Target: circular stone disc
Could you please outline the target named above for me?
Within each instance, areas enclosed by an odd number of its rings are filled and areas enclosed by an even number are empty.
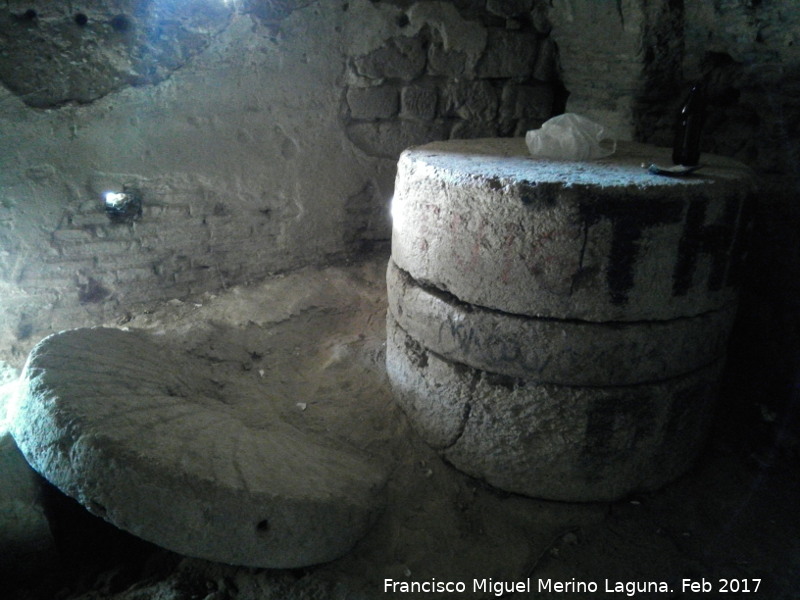
[[[698,316],[661,321],[601,323],[525,317],[482,308],[460,302],[452,296],[434,289],[422,287],[390,260],[387,272],[389,310],[401,328],[424,347],[448,360],[491,372],[543,383],[588,386],[626,385],[657,381],[684,374],[715,361],[725,354],[726,343],[735,313],[732,307]]]
[[[709,420],[722,360],[688,375],[655,384],[601,388],[548,385],[496,375],[444,360],[416,343],[388,317],[387,370],[398,401],[421,436],[457,468],[504,490],[546,499],[568,501],[612,501],[635,491],[654,489],[681,475],[690,465],[701,447]]]
[[[269,417],[269,398],[226,398],[204,372],[204,362],[169,349],[151,336],[114,329],[97,328],[68,330],[48,337],[34,348],[22,373],[21,391],[14,417],[13,435],[30,464],[60,489],[106,520],[151,542],[183,554],[226,563],[260,567],[289,568],[329,561],[347,552],[365,532],[382,508],[383,473],[350,449],[324,441]]]
[[[703,154],[703,168],[688,177],[668,177],[651,174],[642,164],[669,163],[669,150],[633,143],[620,143],[614,156],[591,162],[539,160],[530,157],[523,139],[499,138],[436,142],[407,150],[400,156],[393,203],[392,256],[397,265],[416,280],[448,292],[464,302],[515,314],[594,321],[663,320],[695,315],[733,305],[743,252],[740,233],[747,221],[742,215],[746,200],[753,191],[753,175],[744,165],[730,159]]]

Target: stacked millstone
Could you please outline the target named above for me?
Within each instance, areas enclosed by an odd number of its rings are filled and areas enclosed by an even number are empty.
[[[505,490],[543,498],[573,501],[609,500],[664,484],[686,470],[701,447],[711,415],[736,302],[736,278],[741,269],[747,200],[754,190],[751,172],[733,160],[703,155],[704,168],[691,177],[654,176],[643,166],[670,163],[668,150],[632,143],[621,144],[615,156],[594,162],[532,160],[521,138],[440,141],[408,150],[400,157],[393,208],[392,258],[388,268],[387,368],[396,396],[419,433],[455,467]]]

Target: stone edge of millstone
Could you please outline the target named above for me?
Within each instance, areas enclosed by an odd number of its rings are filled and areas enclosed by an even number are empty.
[[[389,315],[387,319],[387,369],[396,399],[421,437],[457,469],[506,491],[549,500],[587,502],[617,500],[631,493],[656,489],[679,477],[690,468],[703,446],[713,407],[723,360],[685,376],[656,384],[605,388],[574,387],[531,383],[478,370],[446,360],[425,349],[407,335]],[[537,432],[521,419],[535,417],[540,426]],[[638,445],[634,451],[624,446],[626,439],[634,439]],[[610,447],[616,439],[623,445],[617,449]],[[595,433],[587,440],[587,425]]]
[[[520,181],[446,169],[425,163],[427,146],[408,149],[399,161],[393,209],[395,213],[391,250],[397,264],[417,279],[454,294],[465,301],[501,310],[535,317],[576,318],[594,321],[668,319],[705,313],[732,304],[736,298],[736,278],[727,274],[717,290],[696,279],[711,276],[710,263],[701,257],[700,262],[689,261],[688,290],[672,288],[685,278],[676,275],[680,270],[676,251],[674,264],[655,260],[661,254],[651,251],[630,265],[631,270],[647,265],[647,272],[637,275],[635,285],[626,290],[612,288],[606,277],[611,277],[611,261],[620,260],[600,250],[612,242],[596,223],[608,226],[621,205],[630,200],[630,206],[660,205],[664,223],[647,224],[645,232],[655,226],[659,236],[666,235],[677,244],[686,226],[687,206],[695,199],[711,201],[710,214],[715,214],[727,199],[736,199],[738,208],[729,250],[735,245],[735,232],[743,228],[743,210],[754,189],[752,173],[742,165],[729,171],[740,179],[714,181],[698,178],[668,178],[651,175],[663,184],[650,186],[624,185],[602,189],[599,185]],[[559,242],[549,250],[565,258],[581,256],[581,266],[577,262],[553,281],[547,263],[527,264],[533,258],[519,254],[508,237],[520,218],[529,237],[535,228],[528,214],[533,210],[551,212],[557,204],[565,208],[557,212],[561,221],[574,212],[587,226],[597,230],[588,248],[576,237],[573,242]],[[425,194],[424,214],[405,203],[410,189],[421,186],[443,187],[469,195],[472,200],[485,196],[486,202],[470,201],[470,219],[455,211],[456,224],[449,223],[447,232],[426,232],[432,214],[452,209],[436,200],[437,194]],[[466,232],[469,243],[454,230],[477,218],[482,203],[493,211],[483,216],[487,228],[480,230],[492,243],[475,242],[476,231]],[[583,264],[583,252],[598,254],[593,264],[603,274],[593,283],[585,275],[593,271]],[[498,219],[497,212],[512,212],[517,218]],[[491,267],[481,257],[492,251]],[[540,248],[539,255],[548,256],[548,248]],[[430,146],[434,150],[445,147],[443,143]],[[604,163],[585,163],[596,169]],[[611,213],[603,217],[606,203]],[[615,261],[613,273],[620,271]],[[560,247],[567,243],[569,252]],[[562,223],[553,232],[561,231]]]
[[[599,175],[608,182],[602,188],[629,188],[643,191],[654,187],[661,193],[666,189],[683,188],[712,183],[739,189],[746,182],[751,193],[757,188],[758,177],[754,170],[738,160],[725,156],[703,153],[699,170],[688,176],[681,177],[657,175],[647,169],[652,162],[664,164],[671,163],[671,149],[630,141],[619,141],[613,154],[600,160],[558,160],[537,158],[531,155],[523,137],[511,138],[482,138],[439,140],[408,148],[401,153],[398,161],[421,164],[462,182],[487,182],[490,188],[495,189],[508,185],[526,188],[534,186],[543,190],[575,188],[580,189],[585,183],[586,172],[593,178],[592,188]]]
[[[191,481],[167,467],[156,465],[129,447],[123,447],[102,437],[64,430],[81,426],[64,415],[63,402],[54,391],[39,390],[35,398],[29,390],[34,380],[38,354],[46,351],[49,339],[70,331],[50,335],[33,349],[22,372],[18,414],[11,431],[27,461],[42,475],[97,516],[148,541],[182,554],[219,562],[259,568],[294,568],[327,562],[346,554],[361,539],[383,510],[383,491],[386,475],[378,486],[371,485],[348,498],[292,498],[287,501],[264,492],[255,494],[242,489],[228,489],[208,481]],[[276,525],[281,536],[274,541]]]
[[[604,323],[588,321],[537,318],[507,313],[462,302],[450,294],[418,283],[390,259],[387,268],[388,308],[396,322],[408,335],[427,349],[449,360],[477,369],[539,382],[575,386],[614,386],[656,382],[685,374],[714,362],[725,354],[726,345],[736,312],[735,306],[693,317],[682,317],[668,321],[622,322]]]

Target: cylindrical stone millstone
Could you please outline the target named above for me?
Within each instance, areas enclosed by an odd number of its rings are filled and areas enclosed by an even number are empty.
[[[382,493],[387,475],[381,468],[349,447],[308,433],[275,418],[264,398],[227,397],[205,376],[208,364],[164,346],[164,341],[146,334],[99,328],[68,330],[46,338],[33,349],[22,372],[18,404],[14,409],[12,433],[28,462],[54,485],[112,524],[175,552],[219,562],[255,567],[290,568],[326,562],[345,554],[365,533],[382,510]]]
[[[570,320],[535,318],[510,314],[466,304],[441,291],[421,286],[390,260],[387,273],[389,311],[402,329],[425,348],[451,361],[494,373],[538,382],[578,386],[616,386],[659,381],[687,373],[714,362],[723,356],[735,312],[733,306],[694,317],[686,317],[662,321],[598,323]]]
[[[730,158],[702,155],[703,168],[689,177],[667,177],[653,174],[643,167],[651,163],[670,164],[669,150],[630,142],[620,143],[614,156],[591,162],[532,160],[521,138],[440,141],[407,150],[400,157],[393,204],[392,256],[396,264],[418,281],[448,292],[461,301],[514,314],[603,322],[620,321],[664,320],[697,315],[733,305],[743,255],[741,230],[748,224],[743,209],[755,186],[750,170]]]
[[[708,424],[722,359],[684,376],[653,384],[599,388],[542,384],[493,374],[446,360],[423,348],[399,328],[390,314],[387,324],[387,368],[396,396],[420,435],[457,468],[504,490],[547,499],[570,501],[612,501],[635,491],[655,489],[679,476],[689,467],[701,447]]]

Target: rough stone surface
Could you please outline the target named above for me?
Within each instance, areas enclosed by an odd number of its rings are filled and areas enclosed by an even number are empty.
[[[613,156],[593,162],[533,160],[521,138],[438,142],[405,151],[400,160],[392,209],[393,219],[392,257],[398,266],[420,282],[448,292],[463,302],[523,315],[601,321],[667,320],[716,310],[734,303],[743,254],[744,207],[754,190],[753,176],[746,167],[730,159],[703,154],[704,168],[692,177],[676,178],[653,175],[643,168],[651,163],[670,164],[668,149],[622,142]]]
[[[583,114],[609,127],[616,137],[625,140],[635,139],[634,103],[644,88],[643,70],[646,57],[671,54],[665,49],[653,48],[646,41],[648,31],[655,25],[654,20],[648,18],[649,13],[667,4],[666,0],[648,3],[637,1],[612,3],[589,0],[555,0],[548,15],[552,25],[552,37],[558,48],[565,87],[571,92],[566,105],[569,111]],[[652,54],[646,53],[645,49],[651,50]]]
[[[441,109],[443,116],[456,116],[468,121],[492,122],[496,117],[499,104],[497,91],[488,81],[477,81],[457,80],[446,85],[442,91],[441,102]]]
[[[387,369],[397,398],[422,437],[459,469],[504,490],[547,499],[571,501],[600,501],[617,499],[632,492],[658,488],[688,470],[702,445],[713,406],[722,360],[690,374],[659,383],[607,388],[557,386],[500,376],[450,362],[424,349],[388,318]]]
[[[538,48],[538,37],[532,33],[523,33],[501,29],[490,29],[487,45],[487,51],[478,64],[477,72],[480,77],[489,78],[517,77],[523,79],[530,76],[535,61]]]
[[[595,323],[567,320],[530,318],[486,309],[463,303],[435,289],[422,287],[390,261],[387,273],[389,310],[398,325],[425,348],[450,361],[490,372],[536,382],[578,386],[615,386],[654,382],[686,374],[716,361],[723,357],[736,309],[728,308],[694,317],[663,321],[608,323]]]
[[[409,120],[389,121],[381,121],[372,122],[353,122],[347,126],[346,131],[349,138],[354,144],[370,155],[390,159],[396,156],[406,148],[420,141],[429,141],[446,138],[448,129],[445,123],[436,123],[432,124]]]
[[[800,87],[800,11],[788,9],[785,3],[751,1],[729,2],[673,2],[668,0],[612,2],[588,0],[554,0],[546,7],[551,28],[549,41],[557,45],[562,80],[569,93],[566,109],[589,115],[618,131],[620,137],[666,146],[673,144],[677,114],[691,86],[701,78],[707,82],[708,112],[700,142],[702,151],[735,158],[753,168],[760,176],[760,201],[754,209],[748,271],[741,298],[742,317],[733,333],[730,358],[739,377],[734,387],[746,404],[753,397],[761,397],[779,411],[794,404],[796,366],[785,358],[800,354],[800,314],[796,303],[800,270],[797,159],[800,143],[796,125],[800,120],[800,104],[797,100]]]
[[[51,482],[92,511],[121,528],[179,553],[233,564],[282,568],[325,562],[346,553],[362,537],[381,509],[381,494],[385,475],[364,457],[331,439],[310,435],[277,418],[269,397],[244,398],[224,393],[222,383],[208,378],[208,360],[190,357],[145,334],[106,328],[69,330],[46,338],[33,350],[24,369],[19,404],[13,415],[13,434],[28,461]]]
[[[542,38],[539,43],[539,49],[537,53],[536,61],[533,68],[532,75],[534,79],[544,82],[552,82],[560,80],[557,57],[558,51],[554,42],[549,38]]]
[[[517,17],[526,13],[530,12],[534,4],[534,0],[487,0],[486,7],[488,11],[494,14],[505,17]]]
[[[402,111],[405,116],[416,118],[429,121],[435,119],[437,112],[438,92],[435,87],[428,85],[414,85],[403,88],[401,95],[401,101]]]
[[[431,44],[428,51],[428,71],[431,75],[438,76],[458,77],[463,76],[466,68],[466,55],[463,51],[445,49],[439,44]]]
[[[347,101],[350,111],[350,117],[357,119],[366,119],[389,118],[395,116],[399,109],[399,93],[396,87],[389,85],[366,88],[349,88],[347,94]]]
[[[507,85],[502,89],[499,117],[501,127],[510,134],[516,137],[524,137],[528,130],[539,128],[543,122],[550,118],[554,104],[554,93],[551,86],[543,85],[528,86],[516,85]]]
[[[399,36],[389,40],[386,45],[362,57],[358,57],[354,62],[355,68],[360,75],[375,79],[391,78],[409,81],[422,74],[426,63],[426,54],[421,41],[417,38]]]

